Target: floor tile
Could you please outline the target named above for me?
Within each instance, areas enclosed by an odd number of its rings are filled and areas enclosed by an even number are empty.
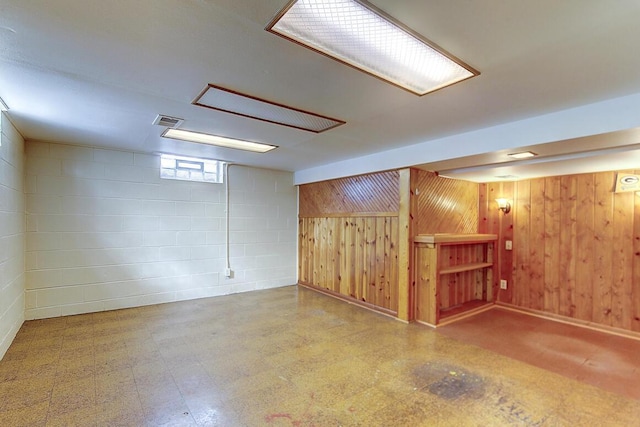
[[[408,325],[303,288],[289,287],[272,290],[53,319],[25,322],[0,367],[0,425],[167,426],[368,426],[576,426],[631,426],[640,418],[640,359],[640,342],[498,309],[494,309],[435,330],[421,325]]]
[[[0,410],[0,425],[4,426],[19,427],[33,427],[46,426],[48,407],[48,403],[47,401],[27,406],[19,409],[9,410],[8,411]]]

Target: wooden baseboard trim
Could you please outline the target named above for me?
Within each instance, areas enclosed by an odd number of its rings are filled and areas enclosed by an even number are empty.
[[[329,290],[315,286],[300,282],[299,281],[298,285],[310,290],[318,292],[340,300],[366,309],[392,318],[396,320],[402,321],[404,323],[409,323],[397,318],[397,312],[373,305],[373,304],[362,301],[357,300]]]
[[[436,328],[436,325],[434,325],[425,321],[417,320],[417,319],[412,322],[414,322],[431,328],[434,329]]]
[[[483,305],[449,317],[443,320],[437,325],[438,327],[450,324],[467,318],[489,310],[495,308],[495,304],[492,302],[488,302]]]
[[[434,325],[425,321],[418,320],[414,320],[415,322],[432,328],[436,328],[450,324],[473,316],[483,312],[488,311],[496,307],[496,305],[492,302],[488,302],[483,305],[463,312],[452,316],[440,321],[437,325]]]
[[[600,332],[632,339],[640,341],[640,333],[586,321],[575,319],[560,315],[545,312],[533,309],[525,308],[501,302],[497,302],[495,306],[503,309],[553,321],[580,327]]]

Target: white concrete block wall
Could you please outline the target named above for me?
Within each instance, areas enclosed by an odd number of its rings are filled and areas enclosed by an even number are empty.
[[[25,252],[24,183],[24,140],[4,114],[0,114],[1,125],[0,140],[0,359],[3,357],[18,331],[24,321]]]
[[[225,185],[159,179],[159,156],[29,141],[26,145],[26,319],[35,319],[212,296],[296,284],[296,262],[297,196],[292,173],[231,166],[229,174],[231,208],[230,237],[232,279],[225,278]]]

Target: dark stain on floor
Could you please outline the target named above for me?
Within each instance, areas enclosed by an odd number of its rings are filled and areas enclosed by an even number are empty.
[[[416,388],[430,393],[446,400],[453,400],[463,398],[477,399],[483,397],[485,393],[485,382],[483,378],[459,366],[438,362],[431,362],[414,368],[413,376]]]

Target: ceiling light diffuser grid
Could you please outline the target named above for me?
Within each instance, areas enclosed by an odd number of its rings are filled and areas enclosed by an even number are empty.
[[[168,128],[162,133],[162,137],[197,143],[206,144],[222,147],[254,152],[261,153],[265,153],[277,148],[277,146],[261,143],[222,136],[181,129]]]
[[[196,105],[280,125],[318,133],[334,128],[346,122],[269,101],[234,91],[215,85],[209,84],[204,90],[192,103]]]
[[[470,67],[394,19],[368,2],[359,0],[297,0],[289,3],[265,29],[290,40],[419,95],[425,94],[480,74],[477,70]]]

